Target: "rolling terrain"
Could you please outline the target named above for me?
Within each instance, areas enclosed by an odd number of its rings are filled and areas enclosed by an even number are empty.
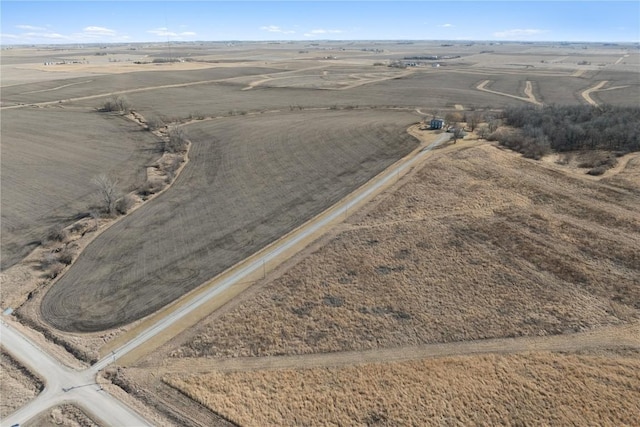
[[[58,328],[71,331],[97,331],[125,324],[149,314],[231,266],[337,201],[416,146],[416,141],[406,133],[406,127],[417,120],[414,114],[388,112],[330,112],[326,111],[240,117],[233,120],[200,122],[187,127],[193,144],[190,162],[171,188],[152,203],[144,206],[113,226],[89,245],[69,271],[45,295],[41,308],[44,318]]]
[[[534,104],[636,105],[640,92],[639,53],[636,45],[528,43],[324,42],[312,43],[195,43],[124,46],[3,49],[0,70],[2,125],[2,309],[9,299],[16,319],[43,333],[39,345],[77,366],[100,359],[99,394],[127,402],[152,423],[183,425],[317,425],[323,420],[343,425],[568,423],[625,425],[638,410],[639,234],[640,156],[618,153],[617,165],[596,178],[558,154],[534,161],[474,137],[429,152],[414,122],[454,112],[464,121],[476,110],[495,120],[507,106]],[[117,179],[122,192],[134,191],[151,178],[171,182],[155,172],[166,128],[145,132],[145,119],[183,128],[191,142],[186,165],[168,188],[123,217],[101,220],[100,233],[59,277],[48,279],[38,259],[25,257],[49,233],[94,210],[93,177],[103,172]],[[299,246],[263,264],[226,294],[213,294],[192,318],[173,321],[169,316],[254,259],[250,255],[306,222],[345,197],[415,148],[419,160],[395,175],[363,209],[340,204],[340,217],[300,244],[312,243],[298,254]],[[26,425],[87,424],[100,420],[69,400],[68,404],[50,408]],[[25,377],[3,356],[3,377],[21,394],[2,409],[6,415],[37,394],[39,382]],[[114,94],[131,101],[133,120],[95,110]],[[148,327],[163,320],[163,332],[141,344]],[[406,67],[396,61],[439,55]],[[151,60],[171,57],[180,62],[155,64]],[[46,66],[45,61],[70,61]]]

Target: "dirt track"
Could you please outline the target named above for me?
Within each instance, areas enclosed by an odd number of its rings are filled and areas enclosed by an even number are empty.
[[[195,358],[165,359],[142,363],[135,369],[152,369],[160,374],[175,373],[193,373],[217,371],[236,371],[278,369],[302,369],[316,367],[330,367],[369,363],[396,362],[429,358],[490,353],[513,353],[531,351],[576,352],[588,350],[611,349],[633,349],[640,350],[640,322],[628,325],[605,327],[582,333],[537,337],[524,337],[482,340],[382,349],[289,356],[250,357],[221,359]]]

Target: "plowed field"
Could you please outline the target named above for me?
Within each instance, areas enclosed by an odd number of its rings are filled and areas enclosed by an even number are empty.
[[[49,227],[69,224],[76,215],[87,212],[93,202],[92,196],[96,189],[91,183],[92,178],[103,173],[116,178],[122,191],[146,182],[145,166],[158,157],[156,137],[147,132],[142,132],[138,126],[121,117],[93,112],[67,110],[53,108],[8,110],[2,112],[1,198],[2,212],[1,266],[3,270],[16,263],[44,238]]]
[[[113,226],[88,246],[72,267],[44,297],[41,310],[46,320],[56,327],[67,331],[97,331],[125,324],[149,314],[232,265],[328,207],[417,146],[417,141],[406,133],[408,125],[417,121],[416,115],[387,111],[323,111],[241,117],[197,123],[187,128],[193,143],[190,162],[169,190]]]

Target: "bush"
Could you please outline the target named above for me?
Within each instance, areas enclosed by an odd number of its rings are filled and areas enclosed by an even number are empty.
[[[181,153],[185,151],[187,147],[188,143],[187,135],[183,129],[179,127],[171,127],[168,132],[168,139],[165,143],[165,151],[171,153]]]
[[[610,167],[602,166],[598,166],[588,171],[587,174],[594,176],[599,176],[605,173],[609,168]]]
[[[46,241],[53,242],[64,242],[66,239],[68,234],[66,230],[60,226],[52,226],[48,231],[46,237]]]
[[[159,129],[165,126],[164,122],[159,118],[155,116],[150,116],[150,117],[146,119],[146,122],[147,130],[152,131],[158,130]]]
[[[73,262],[74,256],[73,252],[67,247],[65,247],[58,255],[58,261],[62,264],[66,265],[70,265]]]
[[[99,110],[103,112],[119,112],[123,113],[131,110],[131,104],[126,97],[119,95],[110,98],[106,100]]]
[[[65,266],[64,264],[58,262],[51,265],[46,275],[49,279],[54,279],[61,274],[60,273],[64,270]]]
[[[135,202],[135,198],[130,194],[126,194],[126,195],[120,198],[116,201],[115,209],[119,214],[124,215],[134,206]]]

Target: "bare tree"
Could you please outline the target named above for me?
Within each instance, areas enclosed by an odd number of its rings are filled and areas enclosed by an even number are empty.
[[[471,131],[472,132],[474,131],[482,120],[482,115],[479,111],[475,111],[469,115],[468,120],[468,124]]]
[[[102,209],[110,215],[111,215],[115,212],[116,202],[120,198],[121,194],[118,188],[118,183],[117,179],[113,179],[105,174],[101,174],[93,178],[92,183],[97,188],[96,197],[97,197]]]
[[[177,153],[184,152],[186,149],[188,140],[185,132],[182,128],[178,127],[171,127],[168,131],[168,140],[165,144],[165,151],[172,153]]]
[[[488,125],[484,124],[486,125],[481,125],[478,129],[478,136],[483,139],[488,139],[488,138],[491,133],[490,129],[489,129]]]
[[[452,133],[450,140],[455,144],[456,143],[458,139],[462,139],[464,137],[465,133],[462,127],[461,126],[457,126],[453,128]]]
[[[132,106],[128,99],[125,96],[119,95],[112,97],[105,101],[100,110],[104,112],[118,112],[123,113],[127,112],[131,110]]]

